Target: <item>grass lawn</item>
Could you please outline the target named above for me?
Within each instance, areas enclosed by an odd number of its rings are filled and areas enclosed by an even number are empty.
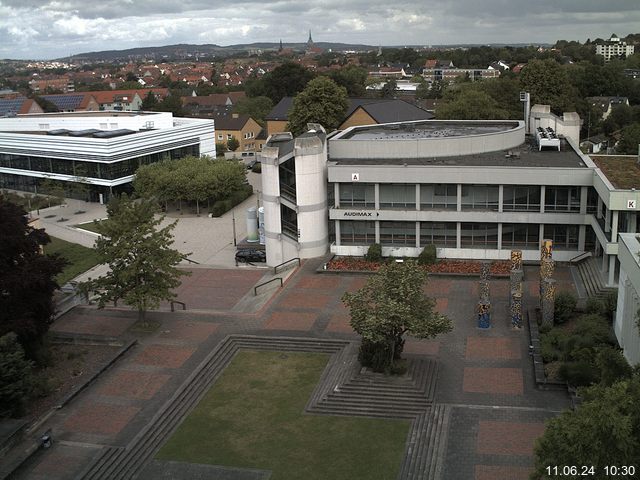
[[[89,222],[75,225],[75,227],[90,231],[95,233],[99,233],[97,230],[96,226],[93,221]]]
[[[98,259],[96,254],[93,249],[85,247],[81,245],[65,241],[55,237],[50,236],[51,240],[50,244],[44,246],[44,250],[46,254],[52,254],[57,253],[68,261],[68,263],[64,270],[56,277],[57,283],[61,286],[78,275],[88,270],[98,264]]]
[[[410,421],[303,414],[303,410],[327,363],[329,356],[321,354],[241,350],[211,389],[158,453],[159,459],[245,468],[265,469],[273,472],[271,480],[303,479],[308,480],[395,480],[403,458]]]

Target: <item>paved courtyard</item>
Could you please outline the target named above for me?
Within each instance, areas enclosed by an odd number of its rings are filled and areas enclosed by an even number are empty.
[[[185,299],[189,310],[172,312],[161,310],[148,315],[161,326],[152,334],[137,334],[130,329],[135,320],[135,313],[122,309],[97,310],[92,307],[77,308],[58,319],[52,329],[63,333],[139,339],[137,344],[72,402],[54,414],[44,427],[52,427],[56,441],[52,449],[34,457],[18,478],[51,480],[75,478],[98,454],[102,446],[125,447],[152,418],[211,351],[229,334],[239,334],[357,340],[349,325],[348,311],[341,303],[342,293],[360,288],[366,281],[367,276],[316,274],[320,260],[305,263],[287,278],[283,288],[270,291],[253,313],[237,308],[253,296],[253,286],[263,278],[264,271],[249,269],[194,269],[194,275],[188,278],[179,293],[180,299]],[[477,297],[477,279],[466,277],[432,277],[424,290],[436,300],[436,308],[454,320],[455,327],[452,332],[432,340],[407,339],[405,352],[408,356],[436,359],[440,366],[434,401],[450,408],[443,472],[439,478],[450,480],[527,479],[532,464],[534,440],[543,433],[544,421],[570,405],[566,393],[559,391],[540,391],[535,386],[526,329],[515,331],[510,328],[507,316],[508,279],[491,279],[492,328],[486,332],[476,329],[474,310]],[[533,306],[537,301],[537,270],[528,267],[525,272],[525,306]],[[560,290],[573,288],[569,271],[559,267],[557,275]]]

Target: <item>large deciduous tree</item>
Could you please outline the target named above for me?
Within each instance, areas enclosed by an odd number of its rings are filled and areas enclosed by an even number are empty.
[[[485,92],[474,89],[466,88],[453,95],[453,100],[438,107],[437,114],[437,119],[451,119],[464,120],[481,119],[485,120],[494,119],[505,119],[509,117],[509,113],[505,109],[501,108],[495,100]]]
[[[42,337],[47,331],[55,313],[55,306],[52,296],[58,286],[54,278],[64,267],[65,261],[57,256],[41,255],[41,247],[51,241],[43,229],[37,229],[30,226],[23,208],[9,202],[0,194],[0,271],[0,336],[14,331],[29,357],[36,358],[41,342]]]
[[[98,294],[98,303],[101,308],[109,302],[121,300],[138,311],[138,320],[144,324],[147,311],[158,307],[162,300],[170,301],[176,296],[173,290],[180,285],[180,277],[189,273],[176,267],[185,255],[171,248],[173,240],[171,232],[175,226],[176,222],[159,229],[163,217],[155,217],[155,203],[146,199],[134,201],[125,195],[114,199],[107,205],[108,221],[96,223],[96,228],[101,235],[94,247],[101,261],[109,265],[109,273],[87,283],[84,287]]]
[[[566,111],[573,111],[576,107],[576,92],[570,81],[566,69],[561,65],[552,59],[546,59],[544,60],[533,60],[524,67],[520,76],[520,83],[523,90],[528,91],[531,95],[532,103],[550,105],[552,110],[557,114],[561,114]]]
[[[363,365],[371,367],[378,371],[393,370],[395,361],[400,359],[404,344],[404,335],[409,334],[417,338],[432,338],[439,334],[448,332],[453,328],[451,320],[435,310],[435,301],[424,295],[424,289],[427,279],[427,272],[413,261],[383,265],[375,275],[371,276],[363,288],[353,293],[348,292],[343,295],[342,301],[350,310],[352,328],[363,337],[359,358]]]
[[[8,416],[21,415],[26,401],[31,394],[33,389],[33,363],[26,358],[24,350],[17,340],[16,334],[12,332],[4,335],[0,337],[0,416]]]
[[[302,91],[310,80],[314,78],[315,74],[301,65],[291,62],[286,62],[272,70],[259,79],[253,79],[246,84],[246,92],[249,97],[265,96],[270,98],[275,105],[284,97],[289,96],[293,96]]]
[[[640,376],[637,372],[633,377],[616,383],[609,387],[597,386],[586,389],[581,392],[584,398],[583,402],[576,410],[567,410],[561,415],[548,421],[544,434],[537,442],[535,448],[535,470],[531,478],[547,478],[547,466],[582,465],[593,466],[598,473],[597,478],[604,478],[604,467],[612,465],[621,466],[635,465],[636,470],[635,475],[639,474],[640,444]]]
[[[305,132],[307,123],[318,123],[322,125],[329,131],[338,127],[343,120],[348,107],[347,92],[345,88],[337,85],[334,81],[324,76],[311,80],[303,91],[296,96],[289,117],[288,129],[295,135]]]

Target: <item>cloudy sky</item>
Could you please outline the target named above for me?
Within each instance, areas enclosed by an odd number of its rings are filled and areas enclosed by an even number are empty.
[[[552,43],[559,39],[584,41],[588,38],[607,37],[614,32],[622,36],[640,31],[640,0],[382,0],[115,0],[0,0],[0,58],[29,59],[45,59],[92,51],[185,43],[225,45],[266,41],[305,42],[311,28],[315,42],[324,41],[380,45],[480,43]]]

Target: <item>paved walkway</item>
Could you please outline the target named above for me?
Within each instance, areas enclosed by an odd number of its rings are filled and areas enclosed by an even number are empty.
[[[139,344],[76,399],[53,416],[43,429],[52,427],[56,441],[52,449],[33,459],[19,478],[56,480],[72,478],[96,456],[101,445],[126,446],[215,346],[230,333],[249,333],[255,335],[357,339],[348,322],[348,312],[340,300],[342,293],[360,288],[366,281],[367,276],[315,274],[319,261],[308,261],[290,276],[283,289],[267,293],[253,314],[237,308],[251,292],[253,284],[261,279],[255,270],[210,270],[201,272],[202,277],[188,302],[200,302],[201,312],[152,312],[149,318],[160,322],[160,328],[153,334],[139,336]],[[508,279],[492,280],[490,288],[493,311],[493,328],[487,332],[476,329],[474,309],[478,292],[476,280],[462,277],[433,277],[426,288],[427,293],[436,299],[438,310],[450,316],[456,325],[454,331],[435,340],[408,339],[404,353],[437,359],[441,366],[434,402],[452,407],[442,479],[527,479],[531,467],[534,440],[543,433],[544,421],[570,405],[564,392],[540,391],[535,388],[526,330],[514,331],[510,328],[507,313]],[[135,314],[125,309],[100,310],[76,308],[59,319],[52,329],[59,331],[130,338]],[[525,304],[531,307],[537,300],[537,270],[527,268],[525,272]],[[560,290],[573,288],[569,273],[560,268],[557,274]]]

